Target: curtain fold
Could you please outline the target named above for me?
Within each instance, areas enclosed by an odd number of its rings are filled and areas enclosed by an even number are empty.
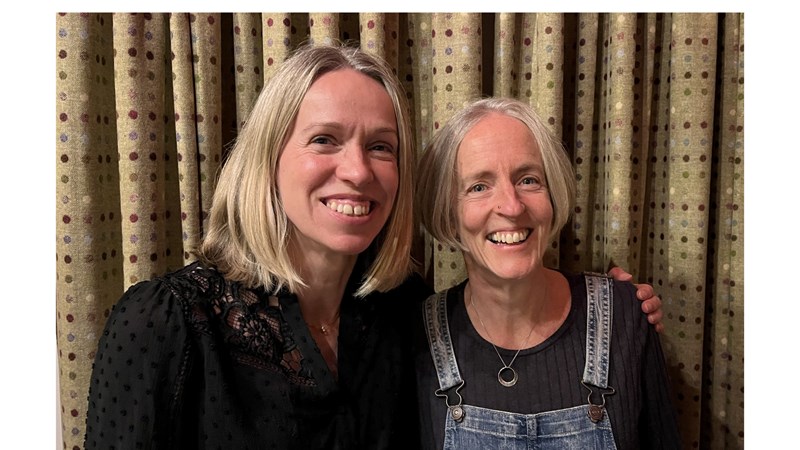
[[[180,197],[181,236],[185,246],[182,253],[184,261],[189,261],[191,256],[188,250],[197,246],[202,235],[204,215],[201,199],[209,193],[197,188],[201,186],[200,177],[200,170],[197,129],[193,118],[197,116],[193,61],[192,38],[188,14],[173,14],[170,18],[171,77],[174,112],[173,117],[168,119],[174,122],[175,130],[176,156]]]
[[[570,78],[574,91],[569,95],[572,102],[571,114],[572,118],[570,130],[564,136],[568,151],[572,154],[573,165],[576,175],[576,202],[571,223],[567,225],[562,233],[561,248],[564,255],[560,262],[565,269],[578,272],[586,267],[599,267],[602,261],[593,258],[594,241],[592,233],[595,214],[594,201],[596,189],[595,182],[598,164],[597,126],[598,118],[595,101],[597,87],[599,50],[598,45],[600,29],[599,14],[583,13],[578,15],[575,35],[574,72]]]
[[[56,333],[58,352],[62,435],[65,443],[81,445],[84,430],[88,384],[97,342],[111,308],[124,286],[123,277],[120,226],[120,197],[114,79],[112,14],[58,14],[57,19],[56,58],[56,177],[56,250],[57,254]]]
[[[434,132],[442,126],[458,109],[471,100],[479,98],[482,92],[481,61],[482,51],[480,14],[462,13],[434,13],[431,18],[432,102],[432,117]],[[454,285],[466,279],[466,272],[460,250],[434,240],[433,269],[442,269],[434,279],[434,287],[437,291]]]
[[[744,335],[743,323],[744,305],[744,266],[743,261],[744,209],[744,20],[742,14],[725,14],[721,37],[724,50],[721,55],[720,73],[716,76],[719,125],[715,127],[714,149],[719,151],[719,156],[712,159],[712,215],[708,241],[714,243],[708,255],[713,265],[708,275],[707,286],[711,289],[712,299],[705,311],[704,346],[709,357],[704,359],[704,394],[709,396],[709,405],[703,412],[701,442],[709,442],[717,448],[735,448],[741,446],[744,435]]]
[[[298,45],[350,41],[387,60],[403,84],[410,104],[418,153],[424,149],[433,134],[467,101],[491,95],[516,97],[528,101],[563,140],[575,167],[578,190],[574,216],[546,257],[549,265],[572,271],[605,271],[610,263],[621,265],[641,281],[651,283],[662,298],[666,329],[662,337],[685,448],[744,448],[743,212],[744,158],[744,15],[740,13],[311,13],[224,13],[58,14],[56,22],[56,236],[57,246],[56,319],[63,446],[70,449],[82,448],[90,373],[96,344],[112,305],[131,284],[178,268],[191,260],[202,235],[218,171],[265,82]],[[421,231],[413,252],[427,278],[438,291],[465,279],[465,270],[460,252],[432,240]]]

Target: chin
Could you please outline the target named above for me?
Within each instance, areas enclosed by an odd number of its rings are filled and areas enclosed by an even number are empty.
[[[337,241],[330,246],[332,251],[345,255],[357,255],[367,250],[375,239],[370,239],[358,238],[356,239],[347,237]]]
[[[487,269],[493,273],[498,278],[511,281],[514,280],[521,280],[530,276],[543,267],[541,263],[531,263],[529,262],[525,263],[509,264],[507,262],[504,264],[496,264],[490,265]]]

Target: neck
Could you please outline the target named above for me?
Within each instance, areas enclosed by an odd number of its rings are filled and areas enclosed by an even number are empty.
[[[470,280],[465,290],[465,300],[468,314],[474,327],[482,337],[500,347],[513,350],[535,346],[554,333],[565,319],[569,309],[569,295],[565,296],[559,278],[563,279],[560,274],[549,269],[542,268],[523,280],[506,280],[486,279],[477,274],[470,273]]]
[[[354,268],[358,255],[345,255],[333,253],[327,253],[323,254],[309,251],[294,251],[292,259],[306,285],[296,293],[304,318],[309,325],[329,324],[338,319],[339,311],[346,286]]]

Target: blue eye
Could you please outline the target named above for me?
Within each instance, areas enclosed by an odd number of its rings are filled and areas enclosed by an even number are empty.
[[[372,146],[371,145],[370,150],[372,150],[382,152],[391,152],[393,153],[394,151],[392,147],[386,144],[376,144]]]
[[[319,137],[314,137],[311,141],[311,143],[323,145],[331,144],[331,140],[329,137],[323,136],[317,136]]]
[[[540,184],[539,180],[533,177],[527,177],[522,179],[521,184],[526,185],[538,185]]]
[[[484,184],[476,184],[469,189],[469,192],[473,192],[477,193],[484,192],[487,188],[488,187]]]

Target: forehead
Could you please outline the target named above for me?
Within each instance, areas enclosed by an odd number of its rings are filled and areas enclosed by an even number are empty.
[[[347,68],[342,68],[323,74],[312,83],[302,100],[300,107],[300,112],[317,116],[324,116],[334,113],[352,118],[370,119],[372,114],[380,114],[384,116],[391,116],[391,120],[395,121],[394,105],[385,87],[374,79],[353,69]],[[388,117],[380,117],[384,120]]]
[[[535,138],[527,126],[518,119],[499,113],[491,113],[481,119],[467,132],[458,149],[457,164],[462,175],[474,170],[484,170],[488,167],[498,167],[515,166],[523,164],[541,164],[541,153]]]

